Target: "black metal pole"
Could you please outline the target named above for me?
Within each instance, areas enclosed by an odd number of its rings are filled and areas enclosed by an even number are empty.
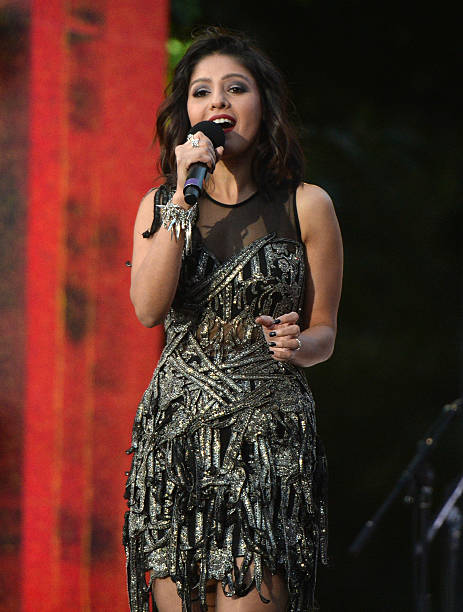
[[[463,398],[459,398],[451,403],[447,404],[443,407],[440,415],[432,425],[428,432],[423,439],[418,442],[418,449],[414,457],[402,473],[393,489],[386,499],[374,515],[363,527],[349,548],[349,552],[354,555],[359,554],[377,527],[380,521],[389,508],[392,503],[400,493],[405,486],[414,478],[416,472],[424,460],[435,446],[438,440],[450,422],[459,411],[463,404]]]
[[[434,473],[432,468],[429,464],[425,463],[417,475],[417,498],[415,502],[414,546],[413,550],[414,580],[413,588],[415,607],[415,612],[429,612],[431,608],[431,599],[428,584],[428,541],[427,537],[429,528],[429,523],[433,489]]]
[[[442,609],[446,612],[460,612],[462,602],[458,601],[461,578],[458,567],[461,550],[461,531],[463,524],[463,519],[462,514],[457,504],[463,495],[463,475],[461,475],[458,481],[436,515],[427,533],[427,539],[428,545],[430,544],[441,527],[445,526],[446,530],[445,547],[443,552],[445,558],[442,564],[443,569],[442,580],[443,584],[442,595]]]
[[[461,545],[461,533],[463,521],[462,513],[457,506],[454,506],[450,512],[446,520],[447,531],[446,536],[446,558],[443,593],[443,605],[442,610],[449,612],[459,612],[459,607],[457,590],[461,579],[458,569]]]
[[[428,529],[427,539],[429,543],[431,542],[438,531],[447,519],[455,505],[463,495],[463,474],[459,479],[456,485],[436,515],[429,530]]]

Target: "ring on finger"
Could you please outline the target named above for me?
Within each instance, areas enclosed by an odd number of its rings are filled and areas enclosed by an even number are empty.
[[[187,137],[187,141],[191,143],[192,147],[196,148],[199,147],[199,138],[195,138],[193,134],[188,134]]]
[[[297,344],[298,342],[298,347],[295,349],[293,350],[298,351],[302,348],[302,344],[299,338],[296,338]]]

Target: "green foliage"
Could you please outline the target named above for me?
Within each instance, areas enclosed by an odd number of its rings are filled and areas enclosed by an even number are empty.
[[[168,39],[166,46],[167,46],[168,60],[168,82],[171,78],[175,67],[186,51],[191,44],[191,40],[187,41],[183,41],[176,38],[172,37]]]

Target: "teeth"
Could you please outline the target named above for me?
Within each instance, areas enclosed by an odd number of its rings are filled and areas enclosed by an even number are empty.
[[[224,118],[217,118],[219,119],[214,119],[213,122],[219,124],[228,124],[233,125],[233,123],[231,120]]]

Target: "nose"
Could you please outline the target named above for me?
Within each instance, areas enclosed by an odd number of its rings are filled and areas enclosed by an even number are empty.
[[[211,109],[214,108],[223,108],[227,106],[228,102],[224,93],[223,90],[219,89],[214,91],[210,98],[210,105]]]

